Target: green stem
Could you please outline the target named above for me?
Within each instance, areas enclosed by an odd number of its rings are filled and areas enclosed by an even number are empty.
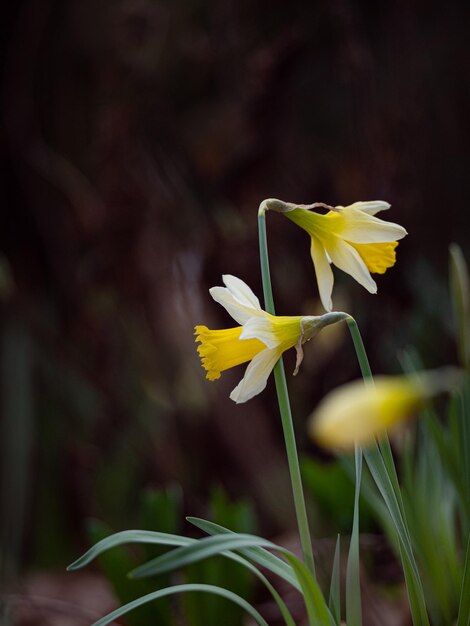
[[[294,429],[283,361],[281,356],[274,369],[274,375],[286,450],[291,482],[296,515],[302,551],[305,564],[315,577],[315,570],[312,546],[305,503]],[[265,308],[268,313],[275,315],[275,310],[270,275],[266,233],[265,214],[261,209],[258,216],[260,259]]]
[[[356,444],[355,447],[355,469],[356,467],[353,524],[347,565],[346,586],[347,591],[346,602],[346,615],[348,624],[359,626],[362,622],[361,594],[360,581],[359,536],[359,503],[362,475],[362,448]],[[373,378],[369,362],[358,326],[354,318],[348,317],[347,322],[353,342],[363,378],[366,384],[373,385]]]
[[[378,443],[366,450],[364,455],[372,475],[382,495],[387,495],[386,502],[400,542],[400,550],[414,626],[429,626],[423,589],[417,566],[414,558],[411,539],[408,526],[396,469],[388,436],[385,434]],[[374,384],[371,370],[360,332],[356,322],[353,317],[349,317],[347,321],[356,352],[362,375],[367,384]]]
[[[351,315],[347,321],[350,332],[353,342],[363,378],[367,384],[373,384],[373,377],[367,355],[357,323]],[[403,517],[404,515],[404,510],[398,478],[389,440],[387,435],[383,435],[378,443],[381,452],[400,507]]]
[[[362,375],[364,380],[373,382],[373,378],[372,373],[361,335],[357,323],[354,318],[350,316],[347,320],[348,327],[350,331]]]

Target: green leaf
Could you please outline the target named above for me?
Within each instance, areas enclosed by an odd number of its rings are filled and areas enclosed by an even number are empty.
[[[210,503],[210,518],[225,527],[230,528],[237,532],[252,534],[256,534],[255,529],[255,523],[253,509],[246,501],[230,501],[222,488],[218,487],[211,490]]]
[[[408,528],[400,505],[391,479],[388,473],[387,468],[376,441],[371,447],[364,450],[364,456],[372,475],[387,506],[399,540],[400,551],[412,616],[414,626],[429,626],[429,619],[427,614],[423,588],[413,553]]]
[[[364,450],[364,456],[372,476],[387,506],[398,537],[413,622],[414,626],[429,626],[423,590],[418,570],[413,553],[397,476],[390,445],[386,435],[378,446],[376,441],[371,447]],[[350,331],[363,377],[367,384],[373,384],[372,374],[359,329],[353,317],[347,320]]]
[[[165,588],[146,595],[123,606],[110,613],[106,616],[95,622],[92,626],[106,626],[130,611],[146,603],[166,596],[180,593],[195,592],[201,592],[212,593],[223,597],[233,602],[242,608],[261,626],[269,626],[259,612],[248,602],[236,594],[225,589],[211,585],[197,584],[184,584]]]
[[[466,263],[460,247],[454,243],[449,247],[450,255],[450,282],[453,302],[454,312],[457,328],[457,345],[461,363],[468,371],[470,368],[470,291],[468,271]]]
[[[179,546],[197,543],[197,540],[163,533],[159,533],[148,531],[134,531],[136,530],[116,533],[104,539],[91,548],[88,552],[78,559],[67,568],[70,571],[80,569],[107,550],[124,544],[133,543],[143,543],[147,544]],[[238,554],[227,552],[222,555],[227,557],[245,567],[255,575],[269,590],[277,604],[287,626],[296,626],[291,615],[282,599],[274,588],[264,575],[249,561]],[[273,556],[268,551],[268,555]],[[283,563],[279,558],[279,563]],[[295,579],[296,584],[300,587]],[[289,567],[286,563],[283,564]]]
[[[243,565],[257,577],[266,587],[277,604],[287,626],[295,626],[295,623],[291,615],[284,602],[276,590],[266,577],[247,559],[234,553],[231,558]],[[253,553],[259,552],[261,555],[261,564],[268,569],[273,569],[268,565],[266,565],[266,561],[273,562],[277,565],[277,561],[284,568],[291,570],[289,565],[274,555],[262,548],[247,548],[239,550],[241,553],[252,556]],[[215,523],[193,517],[188,517],[187,521],[209,534],[218,534],[229,533],[234,534],[233,532]],[[293,585],[300,590],[300,585],[292,572],[291,576]],[[247,520],[246,512],[242,510],[244,520]],[[241,509],[236,509],[237,516]],[[290,582],[290,578],[285,578]],[[218,505],[220,508],[220,501]]]
[[[144,492],[141,499],[140,527],[145,530],[154,530],[158,528],[159,532],[174,533],[180,531],[182,517],[182,503],[183,495],[180,485],[171,485],[163,489],[149,489]]]
[[[340,532],[349,533],[354,503],[354,496],[351,486],[352,481],[346,470],[342,465],[342,460],[325,463],[304,455],[301,459],[301,471],[306,489],[321,512],[321,517],[325,519],[325,525],[336,528]]]
[[[168,577],[164,575],[158,581],[145,579],[129,581],[126,574],[138,564],[137,555],[130,551],[127,545],[122,545],[98,555],[98,565],[112,586],[120,604],[125,604],[145,595],[159,588],[167,587],[171,582]],[[172,623],[171,616],[171,609],[168,597],[158,603],[147,604],[138,608],[129,615],[127,622],[129,626],[139,626],[143,624],[150,624],[157,623],[161,626],[168,626]],[[87,524],[88,534],[94,544],[111,534],[109,526],[95,520]]]
[[[130,574],[134,576],[147,576],[164,573],[210,557],[219,554],[223,554],[230,550],[252,547],[270,548],[281,552],[288,560],[300,584],[303,593],[307,611],[311,618],[312,622],[315,626],[331,626],[331,620],[327,606],[316,581],[306,566],[286,549],[262,538],[253,535],[232,533],[224,533],[207,537],[200,540],[195,544],[180,547],[139,567]]]
[[[291,614],[278,592],[264,575],[248,560],[234,553],[231,558],[243,565],[257,577],[266,587],[274,599],[287,626],[296,626]]]
[[[303,562],[293,555],[286,551],[286,557],[294,570],[301,586],[310,626],[334,626],[334,620],[330,613],[318,584],[310,571]]]
[[[259,537],[252,535],[234,533],[230,534],[226,534],[206,537],[195,542],[189,545],[179,547],[174,550],[148,562],[134,569],[128,576],[135,578],[149,576],[166,572],[181,568],[190,564],[230,550],[254,546],[269,547],[274,549],[278,549],[276,545]]]
[[[244,558],[236,554],[228,552],[223,549],[223,544],[257,545],[261,544],[287,553],[288,551],[260,538],[249,535],[244,536],[232,533],[230,537],[208,537],[202,540],[197,540],[161,533],[155,533],[148,531],[124,531],[102,540],[76,561],[69,566],[69,570],[79,569],[87,564],[106,550],[124,543],[154,543],[158,545],[175,545],[183,547],[191,547],[204,541],[218,539],[221,545],[217,547],[204,545],[194,554],[186,555],[189,562],[193,562],[197,559],[207,558],[212,553],[219,553],[238,562],[246,567],[251,571],[265,584],[277,603],[287,626],[295,626],[293,619],[281,597],[266,578],[257,568]],[[162,596],[153,594],[149,594],[144,597],[127,604],[111,614],[99,621],[94,626],[106,624],[120,616],[144,603]],[[229,599],[239,598],[238,594],[210,585],[202,585],[206,589],[220,589],[219,595]],[[184,585],[186,589],[197,590],[198,585]],[[176,562],[181,564],[181,551]],[[238,605],[247,610],[248,605]],[[165,572],[174,567],[166,567]],[[178,553],[178,549],[169,554]],[[172,592],[167,590],[164,596]],[[296,586],[300,588],[299,584],[296,580]],[[279,563],[284,563],[279,558]]]
[[[461,510],[462,518],[462,525],[466,532],[470,532],[470,499],[468,495],[470,491],[470,484],[468,480],[467,472],[463,469],[465,466],[465,456],[470,453],[470,428],[468,428],[468,421],[470,421],[470,416],[463,400],[463,395],[466,391],[468,384],[468,377],[466,377],[460,391],[452,395],[450,399],[448,417],[449,425],[447,438],[445,440],[447,447],[447,454],[443,457],[447,467],[448,471],[459,494],[458,503]],[[438,451],[442,454],[440,446]],[[441,428],[440,423],[437,427]],[[465,452],[466,448],[469,452]]]
[[[290,565],[275,555],[260,547],[252,547],[239,550],[244,556],[254,561],[263,567],[282,578],[298,590],[300,590],[300,586]],[[210,535],[217,535],[227,533],[234,534],[233,531],[214,523],[200,518],[192,517],[187,517],[187,521]]]
[[[338,534],[337,538],[333,563],[330,586],[329,603],[329,607],[335,621],[335,626],[340,626],[341,622],[341,603],[340,580],[340,537]]]
[[[353,526],[351,535],[348,559],[347,563],[346,584],[346,619],[348,626],[362,626],[362,620],[361,596],[360,577],[359,544],[359,501],[361,485],[362,469],[362,452],[358,445],[355,448],[355,464],[356,470],[355,493],[353,519]]]
[[[470,534],[467,543],[466,557],[465,562],[460,598],[458,618],[456,626],[470,626]]]
[[[100,541],[91,548],[83,555],[67,567],[67,571],[74,571],[80,569],[88,564],[103,552],[117,546],[127,543],[138,543],[162,545],[175,546],[182,546],[195,543],[197,540],[181,536],[149,531],[135,530],[129,530],[116,533]]]
[[[465,377],[464,385],[459,393],[460,399],[461,399],[459,415],[459,424],[461,447],[462,468],[461,468],[465,485],[465,492],[467,495],[467,500],[470,492],[470,375]]]
[[[185,570],[185,583],[197,583],[202,582],[225,588],[250,601],[254,590],[252,577],[248,567],[255,567],[241,557],[242,563],[216,556],[190,565]],[[227,611],[227,600],[212,594],[185,594],[183,604],[188,626],[204,626],[222,623],[226,626],[242,626],[245,616],[241,608],[233,606]],[[255,534],[254,529],[253,509],[249,504],[243,501],[233,501],[228,498],[224,490],[219,486],[211,489],[209,508],[211,519],[238,532]]]

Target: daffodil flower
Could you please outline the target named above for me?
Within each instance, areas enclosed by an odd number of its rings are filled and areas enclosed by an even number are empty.
[[[355,443],[364,446],[371,443],[375,437],[380,437],[390,428],[417,413],[424,404],[426,400],[439,393],[450,390],[460,383],[461,373],[453,368],[444,368],[439,370],[424,372],[410,376],[379,376],[374,378],[374,383],[365,384],[361,379],[339,387],[326,396],[309,419],[309,435],[317,442],[324,447],[335,450],[344,450],[351,449]]]
[[[332,207],[323,203],[316,203],[309,205],[298,205],[274,199],[269,199],[261,202],[260,211],[273,210],[283,213],[292,221],[305,230],[311,236],[311,255],[315,269],[322,304],[327,312],[332,309],[332,294],[334,279],[331,263],[350,275],[371,293],[377,293],[377,286],[370,273],[382,274],[395,263],[397,242],[408,234],[402,226],[375,217],[376,213],[390,208],[389,203],[382,201],[358,202],[345,207],[341,206]],[[320,208],[327,209],[328,213],[322,214],[313,210]]]
[[[274,316],[262,310],[258,299],[251,289],[241,280],[231,275],[223,275],[224,287],[214,287],[209,290],[213,299],[224,307],[239,325],[228,329],[213,330],[201,325],[195,327],[196,342],[200,343],[198,350],[202,364],[207,373],[206,378],[212,381],[218,379],[223,371],[244,363],[249,364],[241,381],[230,394],[230,398],[237,403],[245,402],[261,392],[266,386],[268,377],[284,351],[295,347],[297,352],[296,374],[303,357],[302,345],[309,340],[324,326],[347,318],[347,314],[334,312],[320,316]]]

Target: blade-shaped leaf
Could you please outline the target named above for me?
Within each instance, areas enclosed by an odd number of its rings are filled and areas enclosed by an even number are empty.
[[[460,597],[459,611],[458,615],[457,626],[470,626],[470,534],[469,536],[467,546],[466,556]]]
[[[429,620],[426,609],[423,588],[413,553],[407,526],[402,511],[402,507],[397,499],[391,478],[387,472],[387,468],[377,443],[364,450],[364,455],[371,473],[387,506],[398,536],[400,549],[412,616],[414,626],[429,626]]]
[[[397,476],[390,445],[386,435],[379,445],[376,441],[368,448],[364,450],[364,455],[371,474],[385,502],[396,530],[400,548],[414,626],[429,626],[429,619],[427,614],[422,585],[413,553]],[[351,316],[347,322],[351,333],[362,374],[366,384],[373,384],[373,377],[357,323]]]
[[[286,557],[294,570],[300,583],[309,621],[310,626],[334,626],[335,622],[329,611],[329,610],[318,584],[310,571],[305,564],[292,554],[286,553]]]
[[[362,620],[361,596],[360,577],[359,548],[359,502],[362,472],[362,450],[356,445],[355,452],[355,464],[356,472],[355,481],[355,493],[353,517],[353,526],[351,536],[347,565],[346,582],[346,619],[348,626],[362,626]]]
[[[248,602],[236,594],[225,589],[213,585],[195,584],[184,584],[170,587],[153,592],[131,602],[117,609],[106,616],[95,622],[92,626],[106,626],[123,615],[143,604],[166,596],[180,593],[195,592],[201,592],[212,593],[223,597],[233,602],[238,605],[251,615],[260,626],[269,626],[259,612]]]
[[[259,537],[252,535],[234,533],[230,534],[226,534],[206,537],[195,542],[190,545],[182,546],[174,550],[148,562],[134,569],[130,574],[131,577],[141,577],[159,574],[183,567],[191,563],[228,551],[253,546],[278,549],[276,545],[271,542]]]
[[[451,244],[450,249],[450,282],[454,309],[454,313],[456,320],[458,339],[457,343],[461,364],[469,370],[470,367],[470,288],[468,271],[466,263],[460,247],[456,244]]]
[[[146,554],[148,550],[130,550],[129,544],[124,544],[102,553],[97,558],[99,568],[112,586],[113,590],[119,601],[118,606],[123,605],[158,589],[167,587],[173,582],[165,574],[157,580],[142,579],[133,581],[128,580],[127,573],[136,566],[142,559],[141,553]],[[149,623],[157,623],[161,626],[172,626],[170,598],[164,598],[160,602],[146,604],[138,608],[128,615],[125,623],[129,626],[138,626]],[[111,535],[112,531],[109,526],[94,519],[87,524],[89,539],[95,544]],[[152,543],[149,548],[154,549],[159,547]],[[169,546],[161,546],[160,550],[166,550]],[[154,553],[145,558],[153,558],[156,554]],[[135,544],[145,548],[145,544]],[[200,582],[210,582],[208,581],[196,581]]]
[[[180,536],[148,531],[123,531],[110,536],[104,539],[99,542],[67,568],[69,571],[80,569],[104,552],[108,550],[123,544],[134,543],[141,543],[161,545],[182,546],[197,543],[198,540]],[[267,587],[277,604],[287,626],[295,626],[293,619],[284,602],[276,590],[269,581],[250,561],[235,553],[225,551],[222,555],[244,566],[256,576]],[[289,568],[288,564],[278,559],[280,563],[284,563]],[[296,584],[300,587],[296,579],[295,580]],[[269,552],[265,553],[272,556]]]
[[[153,543],[157,545],[180,546],[188,545],[196,542],[197,540],[181,536],[149,531],[133,530],[129,530],[116,533],[100,541],[91,548],[82,556],[67,567],[67,571],[72,571],[77,570],[85,566],[105,551],[119,545],[127,543]]]
[[[337,538],[333,563],[330,586],[329,603],[329,607],[335,621],[336,626],[340,626],[341,622],[341,603],[340,580],[340,537],[338,534]]]
[[[280,558],[261,547],[252,547],[239,550],[244,556],[254,561],[268,570],[284,579],[297,589],[300,590],[300,586],[294,574],[291,566]],[[214,523],[200,518],[192,517],[188,517],[187,521],[194,525],[205,532],[211,535],[215,535],[227,533],[234,534],[233,531]]]
[[[215,555],[225,553],[230,550],[254,547],[270,548],[281,552],[289,561],[302,589],[307,611],[310,616],[312,625],[319,626],[331,626],[334,622],[329,613],[327,606],[317,583],[310,572],[302,562],[284,548],[262,538],[252,535],[232,533],[224,533],[207,537],[192,544],[180,547],[137,568],[131,574],[135,576],[147,576],[167,572]]]

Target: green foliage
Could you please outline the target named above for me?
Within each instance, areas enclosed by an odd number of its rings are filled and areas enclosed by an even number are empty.
[[[223,597],[237,605],[252,616],[260,626],[268,626],[267,622],[261,616],[258,611],[242,598],[225,589],[205,584],[185,584],[181,585],[176,585],[155,591],[137,599],[123,606],[97,621],[91,626],[104,626],[111,623],[118,618],[150,602],[170,595],[174,595],[179,593],[198,592],[204,592],[214,594]]]
[[[364,493],[378,513],[378,517],[402,560],[415,625],[425,622],[424,611],[428,612],[434,626],[445,626],[451,623],[468,624],[470,615],[467,597],[469,593],[468,555],[464,552],[470,536],[470,401],[470,382],[467,374],[447,405],[428,405],[423,411],[417,427],[399,449],[398,455],[402,473],[401,485],[391,479],[382,454],[383,445],[365,453],[373,477],[390,513],[393,529],[377,505],[376,494],[370,480],[366,477],[366,489]],[[468,339],[470,320],[467,315],[469,298],[467,269],[459,248],[454,245],[451,249],[451,283],[456,319],[456,339],[463,365],[467,364],[466,343]],[[404,369],[409,373],[416,373],[422,366],[418,355],[409,351],[402,360]],[[389,463],[393,461],[387,451]]]
[[[327,463],[319,461],[312,457],[303,456],[301,460],[301,470],[307,492],[318,510],[318,516],[325,521],[325,526],[335,528],[341,533],[349,533],[351,526],[351,520],[354,503],[354,494],[351,488],[351,479],[346,471],[339,461],[334,461]]]
[[[194,564],[187,568],[186,574],[188,582],[204,582],[228,589],[240,596],[249,600],[251,595],[252,581],[245,568],[239,564],[216,558],[202,561]],[[228,599],[212,594],[185,594],[183,601],[190,626],[205,626],[212,623],[222,623],[221,618],[226,626],[240,626],[243,622],[244,612],[241,606],[231,606],[228,611]],[[221,488],[212,490],[210,505],[210,517],[219,524],[231,528],[242,533],[250,533],[254,531],[255,524],[252,510],[246,502],[230,502]]]
[[[192,540],[163,533],[140,531],[129,531],[115,534],[101,541],[68,568],[79,569],[110,548],[115,548],[131,541],[142,543],[170,545],[179,545],[176,549],[159,557],[152,559],[135,570],[132,575],[145,576],[160,575],[206,559],[217,554],[236,561],[258,576],[264,583],[268,581],[250,562],[240,556],[235,552],[250,550],[249,554],[256,562],[260,549],[263,561],[267,562],[280,560],[270,554],[267,560],[265,556],[267,548],[281,553],[287,561],[295,580],[295,587],[301,589],[307,612],[310,626],[334,626],[334,621],[315,578],[307,567],[288,550],[262,538],[251,535],[235,533],[222,528],[213,535],[199,540]],[[203,584],[186,584],[188,585],[170,586],[135,599],[97,622],[95,626],[107,624],[117,617],[142,606],[153,600],[181,591],[208,591],[232,601],[253,616],[259,623],[267,624],[253,606],[232,592],[218,586]],[[287,626],[294,626],[292,618],[278,594],[274,591],[273,596],[278,604]],[[225,623],[226,613],[217,617]],[[204,520],[198,520],[199,524],[205,525]],[[273,592],[272,586],[267,582],[268,588]]]
[[[155,588],[165,588],[170,582],[168,575],[162,575],[152,581],[144,580],[130,580],[126,577],[129,571],[135,568],[137,564],[137,555],[119,545],[115,550],[101,554],[98,561],[101,568],[111,583],[117,596],[122,603],[128,603],[142,596],[152,592]],[[164,533],[174,532],[178,530],[182,513],[181,491],[177,488],[169,488],[159,491],[148,491],[143,495],[140,513],[140,524],[143,529],[150,529],[158,527]],[[169,626],[173,623],[168,597],[158,603],[144,604],[138,608],[127,617],[130,626],[149,623],[158,623],[164,626]],[[89,534],[92,541],[96,543],[103,539],[110,534],[111,529],[99,522],[93,521],[89,526]],[[149,559],[164,554],[167,548],[163,546],[150,543],[142,542],[140,558]]]
[[[355,492],[353,518],[353,526],[351,536],[347,566],[346,581],[346,618],[349,626],[361,626],[362,622],[361,590],[360,583],[359,542],[359,504],[362,475],[362,450],[356,445],[355,454],[355,466],[356,470],[355,483]]]
[[[456,493],[444,470],[435,445],[430,437],[423,420],[420,425],[419,442],[411,459],[405,465],[406,469],[402,482],[402,492],[411,538],[420,566],[428,609],[434,624],[450,624],[457,613],[462,571],[460,566],[456,541]]]
[[[329,597],[329,607],[336,626],[340,626],[341,622],[341,599],[340,576],[340,536],[338,535],[336,543],[335,551],[332,570]]]
[[[422,585],[407,525],[406,517],[396,470],[388,436],[385,434],[378,443],[376,440],[364,450],[364,456],[371,475],[388,511],[392,526],[395,542],[398,546],[406,583],[408,598],[414,626],[429,626],[429,622]],[[348,324],[356,351],[363,378],[366,384],[373,385],[372,373],[358,327],[354,319],[350,318]]]
[[[156,590],[168,588],[171,582],[170,572],[173,566],[167,571],[148,569],[152,563],[168,558],[168,546],[191,546],[195,540],[174,534],[181,530],[182,510],[182,494],[177,486],[157,491],[148,491],[143,495],[139,516],[142,531],[125,531],[111,535],[111,529],[97,520],[89,523],[89,536],[96,545],[68,568],[73,570],[82,567],[95,558],[111,583],[120,602],[128,606],[142,596],[147,596]],[[241,626],[246,609],[245,604],[235,601],[231,594],[209,593],[184,593],[180,608],[189,624],[225,623],[234,626]],[[250,598],[252,583],[250,575],[242,564],[214,558],[207,558],[187,567],[185,571],[185,579],[189,585],[202,580],[211,587],[227,589],[237,597]],[[252,531],[254,524],[252,511],[248,504],[241,502],[231,503],[220,488],[212,492],[210,508],[214,518],[241,531]],[[134,610],[125,618],[130,625],[157,623],[163,626],[170,626],[176,623],[174,613],[171,609],[169,594],[162,594],[158,603],[148,602],[133,604]],[[142,561],[147,561],[147,572],[140,573],[137,564]],[[126,547],[126,543],[139,544],[137,550]],[[152,532],[153,528],[159,528],[159,532]],[[127,576],[134,569],[134,576]]]
[[[460,596],[458,617],[457,626],[469,626],[470,622],[470,534],[467,543],[465,562]]]
[[[298,590],[300,590],[300,586],[291,567],[283,561],[262,547],[257,546],[240,549],[241,554],[280,577]],[[210,521],[197,518],[189,517],[187,520],[205,532],[211,535],[227,533],[232,533],[234,532]]]
[[[468,369],[470,368],[470,326],[469,322],[470,316],[470,286],[468,270],[463,254],[460,248],[457,244],[450,245],[450,281],[457,339],[457,346],[461,364]]]
[[[226,626],[241,626],[246,612],[261,626],[268,623],[249,601],[252,575],[262,582],[272,595],[287,626],[295,626],[292,616],[278,593],[259,566],[279,576],[302,594],[309,626],[337,626],[341,623],[340,554],[338,537],[332,571],[328,604],[316,579],[311,549],[294,437],[286,425],[290,418],[290,407],[284,383],[278,396],[283,421],[304,562],[287,549],[253,534],[252,514],[247,504],[231,504],[221,490],[213,491],[210,511],[215,523],[193,517],[187,520],[209,535],[197,540],[176,534],[181,513],[181,498],[177,490],[146,494],[141,517],[143,524],[163,531],[128,531],[104,537],[107,529],[95,523],[91,528],[92,537],[99,542],[69,568],[78,569],[97,557],[125,605],[98,621],[94,626],[102,626],[131,611],[130,624],[157,622],[163,626],[174,624],[170,606],[164,602],[152,603],[175,594],[185,593],[180,609],[184,620],[191,626],[222,623]],[[346,618],[348,626],[362,626],[359,554],[359,510],[363,456],[366,462],[363,494],[368,500],[401,559],[412,619],[414,626],[446,626],[451,623],[469,626],[470,556],[470,521],[468,495],[470,490],[470,381],[468,375],[450,400],[445,419],[441,419],[442,413],[430,405],[425,408],[414,437],[410,437],[400,449],[401,482],[398,476],[389,440],[386,435],[363,451],[356,447],[354,463],[355,481],[352,529],[346,575]],[[469,320],[465,317],[469,300],[466,267],[454,246],[452,276],[459,341],[467,341]],[[303,470],[311,490],[328,503],[333,514],[339,516],[340,510],[325,488],[325,479],[313,461],[304,461]],[[373,385],[372,374],[359,330],[354,319],[349,317],[348,324],[366,385]],[[334,491],[330,479],[329,488],[337,500],[344,486],[344,476],[336,466],[333,473]],[[405,362],[407,371],[416,374],[416,358],[408,356]],[[270,290],[267,252],[265,248],[263,277]],[[186,583],[173,585],[173,572],[181,570]],[[140,554],[122,548],[128,542],[140,545]],[[464,366],[468,366],[466,349],[460,352]],[[347,471],[351,469],[352,461],[347,459],[342,462]],[[126,573],[132,581],[123,583]]]
[[[306,491],[315,507],[315,512],[319,520],[318,523],[326,529],[334,528],[341,534],[349,534],[351,530],[351,522],[354,506],[354,492],[352,488],[355,479],[354,458],[345,457],[325,463],[312,457],[302,456],[301,461],[301,469]],[[361,496],[360,501],[360,526],[363,532],[372,529],[374,525],[375,510],[373,511],[367,499]]]
[[[444,625],[452,622],[457,616],[461,591],[464,585],[464,551],[469,533],[468,513],[470,486],[463,472],[457,468],[465,468],[465,449],[469,444],[466,424],[470,417],[467,406],[461,399],[469,393],[469,384],[467,379],[463,387],[451,401],[447,409],[447,419],[441,420],[433,407],[429,406],[420,420],[414,440],[407,443],[401,454],[403,468],[402,491],[413,544],[420,564],[427,603],[433,624]]]
[[[111,551],[107,551],[99,556],[98,563],[101,569],[113,587],[115,593],[121,603],[126,604],[152,592],[156,588],[163,588],[169,584],[168,576],[161,576],[156,580],[152,581],[144,580],[131,580],[127,579],[127,573],[137,565],[136,555],[121,545]],[[137,626],[141,624],[150,624],[156,622],[165,626],[172,624],[170,616],[170,609],[167,598],[156,604],[145,604],[137,608],[126,618],[130,626]],[[100,522],[94,521],[89,526],[89,534],[92,541],[98,542],[110,535],[111,529]]]

